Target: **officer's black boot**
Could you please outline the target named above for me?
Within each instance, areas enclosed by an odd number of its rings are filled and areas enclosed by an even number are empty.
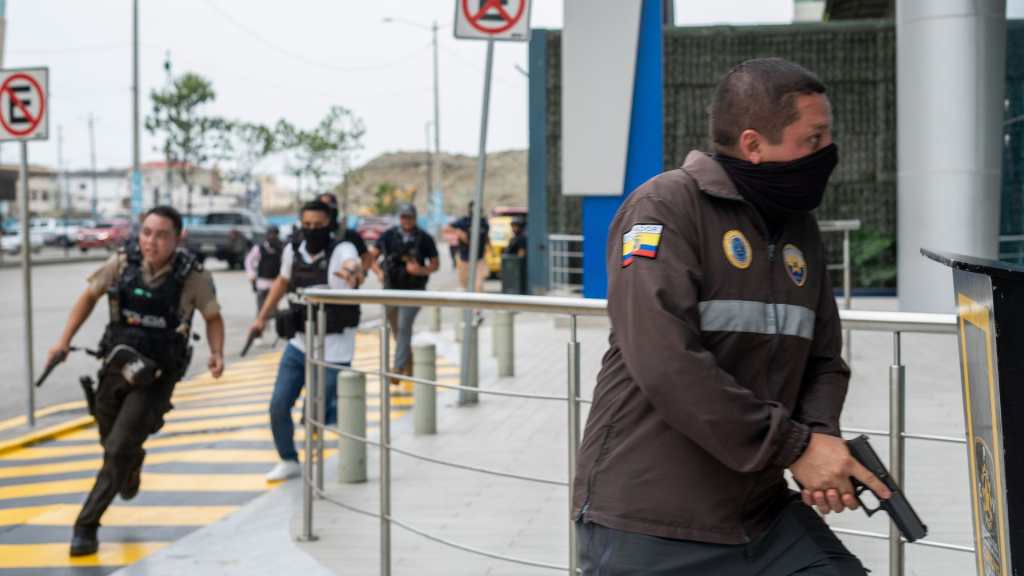
[[[97,553],[99,543],[97,535],[98,526],[93,525],[91,526],[75,526],[70,547],[70,555],[74,557],[90,555]]]

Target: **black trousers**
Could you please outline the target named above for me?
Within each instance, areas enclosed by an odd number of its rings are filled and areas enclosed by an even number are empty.
[[[130,385],[117,373],[101,371],[99,388],[96,393],[95,416],[100,435],[100,442],[104,449],[103,463],[92,488],[75,523],[76,526],[98,526],[102,516],[116,495],[143,463],[145,452],[142,447],[149,435],[159,430],[163,425],[163,415],[171,409],[170,397],[179,375],[166,379],[162,377],[147,386]]]
[[[843,576],[865,576],[867,572],[856,557],[849,552],[815,511],[797,500],[786,507],[768,531],[753,543],[740,545],[723,545],[661,538],[617,530],[590,523],[578,522],[576,526],[580,567],[584,576]]]

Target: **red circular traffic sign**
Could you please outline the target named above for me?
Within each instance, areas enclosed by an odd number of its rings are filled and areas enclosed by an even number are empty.
[[[474,13],[469,6],[469,0],[462,0],[461,5],[463,13],[470,25],[477,30],[486,34],[494,35],[507,31],[517,24],[523,15],[527,0],[519,0],[519,6],[514,15],[510,14],[502,5],[502,0],[488,0],[479,10]],[[497,11],[502,23],[492,27],[481,21],[492,9]]]
[[[17,129],[10,125],[2,110],[0,110],[0,123],[7,132],[16,137],[20,137],[28,135],[35,131],[38,127],[45,114],[45,95],[39,83],[30,75],[23,73],[15,73],[7,78],[0,88],[0,100],[5,93],[28,120],[29,128]],[[37,100],[39,104],[39,112],[34,118],[28,109],[20,101],[11,88],[11,84],[18,80],[26,81],[35,90]]]

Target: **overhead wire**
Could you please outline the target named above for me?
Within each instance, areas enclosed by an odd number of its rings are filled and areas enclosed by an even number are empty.
[[[267,38],[255,30],[239,21],[219,6],[212,0],[202,0],[205,4],[227,22],[237,29],[243,32],[266,47],[284,56],[308,65],[337,72],[351,72],[380,70],[404,64],[422,53],[432,45],[428,43],[399,58],[374,64],[362,65],[341,65],[312,58],[284,47]]]

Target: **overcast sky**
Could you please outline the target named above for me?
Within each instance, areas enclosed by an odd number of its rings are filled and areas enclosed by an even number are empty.
[[[348,107],[365,120],[367,130],[360,162],[386,151],[424,149],[426,123],[432,119],[430,32],[409,25],[381,22],[386,17],[399,17],[427,26],[433,20],[440,22],[441,144],[445,151],[475,154],[478,144],[485,43],[452,38],[453,0],[140,0],[142,112],[149,113],[149,92],[166,81],[162,62],[169,51],[175,74],[191,70],[211,79],[218,96],[209,112],[232,118],[271,124],[282,118],[311,129],[333,103]],[[64,128],[64,165],[73,168],[89,167],[88,116],[95,114],[97,166],[128,167],[131,161],[131,0],[6,0],[7,31],[4,67],[49,66],[51,98],[50,141],[30,144],[31,162],[56,165],[58,125]],[[488,150],[527,147],[527,79],[514,66],[528,67],[526,43],[498,43],[496,52]],[[792,0],[677,0],[677,24],[790,22],[792,15]],[[559,28],[562,20],[562,0],[534,0],[531,27]],[[143,161],[159,159],[155,139],[143,132]],[[2,162],[16,161],[16,146],[2,146]],[[1024,0],[1009,0],[1011,16],[1020,11]]]

